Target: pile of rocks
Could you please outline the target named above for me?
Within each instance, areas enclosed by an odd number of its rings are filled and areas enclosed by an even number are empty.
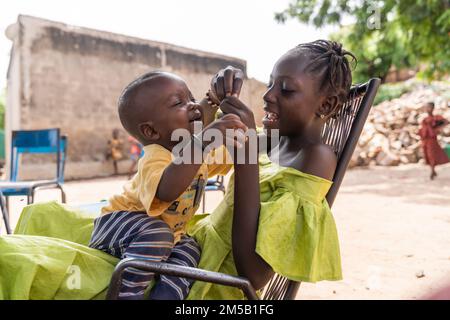
[[[449,88],[448,83],[442,82],[437,82],[432,84],[412,83],[412,91],[404,94],[399,98],[383,102],[373,107],[370,113],[366,124],[350,163],[350,167],[371,165],[394,166],[402,164],[424,162],[418,131],[421,122],[426,115],[424,105],[432,100],[435,104],[435,115],[440,114],[450,121]],[[441,132],[438,139],[442,145],[450,144],[450,126],[446,126]]]

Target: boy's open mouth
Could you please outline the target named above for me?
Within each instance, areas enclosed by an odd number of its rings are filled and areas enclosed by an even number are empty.
[[[201,111],[197,109],[194,112],[191,116],[189,120],[189,128],[190,132],[195,134],[199,132],[198,131],[202,129],[202,115]]]
[[[190,120],[189,121],[189,122],[202,121],[202,115],[201,111],[197,109],[198,110],[195,110]]]

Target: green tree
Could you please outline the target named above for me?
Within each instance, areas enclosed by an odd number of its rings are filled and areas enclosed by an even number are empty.
[[[450,71],[450,0],[345,0],[295,0],[283,11],[275,14],[275,19],[280,22],[284,22],[288,19],[294,18],[301,22],[319,27],[330,25],[341,25],[341,30],[335,34],[330,37],[341,42],[358,57],[358,63],[355,72],[355,81],[361,81],[370,77],[377,76],[384,80],[390,68],[394,66],[398,68],[423,66],[422,75],[428,78],[437,78]],[[344,27],[342,22],[346,18],[351,18],[355,23]]]

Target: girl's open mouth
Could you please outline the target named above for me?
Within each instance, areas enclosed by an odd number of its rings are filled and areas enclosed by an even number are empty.
[[[277,113],[272,112],[268,111],[265,111],[265,114],[262,120],[263,124],[265,125],[269,125],[274,123],[278,121],[279,117]]]

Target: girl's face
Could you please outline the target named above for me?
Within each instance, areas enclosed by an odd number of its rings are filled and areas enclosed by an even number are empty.
[[[297,54],[287,53],[278,60],[273,69],[270,79],[268,89],[263,97],[265,114],[263,121],[264,129],[280,129],[280,136],[299,135],[312,125],[317,125],[318,118],[316,114],[325,97],[320,94],[318,84],[315,78],[303,71],[309,60],[301,55]]]

